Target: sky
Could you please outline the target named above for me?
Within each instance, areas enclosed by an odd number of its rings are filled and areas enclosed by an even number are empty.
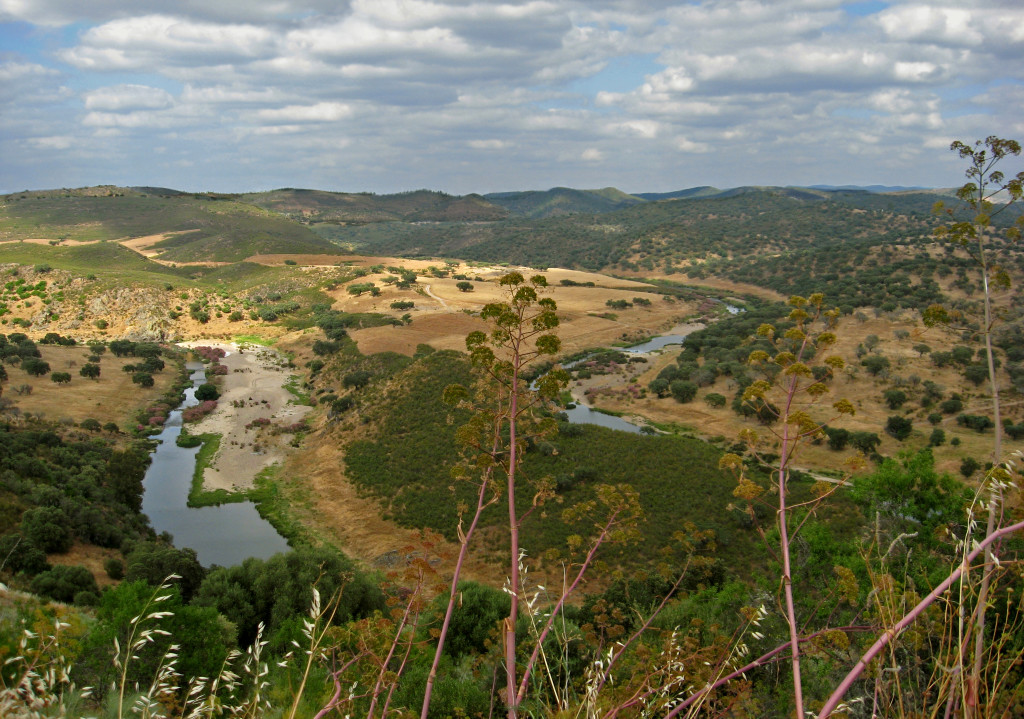
[[[1024,141],[1024,0],[696,0],[531,0],[505,3],[476,0],[0,0],[0,192],[98,185],[159,186],[191,191],[243,192],[289,187],[386,193],[424,188],[458,194],[568,187],[662,193],[697,186],[854,184],[947,187],[964,183],[962,162],[948,148],[952,140],[974,141],[992,135]]]

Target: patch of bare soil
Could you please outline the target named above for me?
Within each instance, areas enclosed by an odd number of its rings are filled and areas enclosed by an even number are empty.
[[[94,244],[98,241],[81,241],[68,239],[58,240],[43,238],[25,238],[27,239],[15,240],[0,240],[1,241],[18,241],[33,244],[43,245],[58,244],[62,246],[77,246],[90,244]]]
[[[198,340],[182,344],[189,348],[203,345],[223,348],[228,353],[219,362],[228,368],[228,374],[221,377],[221,394],[216,410],[197,423],[188,427],[191,434],[215,433],[222,435],[219,450],[204,472],[204,489],[223,489],[231,491],[251,488],[257,475],[265,468],[282,461],[289,451],[288,441],[294,433],[287,432],[275,434],[273,430],[291,426],[303,420],[312,408],[294,403],[294,396],[283,386],[289,378],[286,359],[274,350],[261,347],[249,347]],[[247,428],[252,422],[265,419],[271,423],[267,426]]]
[[[289,260],[299,265],[310,266],[334,266],[342,264],[352,264],[358,266],[368,259],[364,257],[340,253],[336,255],[332,254],[259,254],[248,257],[245,261],[268,266],[277,266],[284,265]]]
[[[151,258],[160,254],[160,251],[150,249],[157,243],[181,233],[177,232],[169,232],[133,238],[119,241],[121,245],[136,252],[146,257]]]

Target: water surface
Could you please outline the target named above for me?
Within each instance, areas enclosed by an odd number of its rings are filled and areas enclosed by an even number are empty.
[[[189,508],[187,502],[199,448],[181,448],[175,443],[182,430],[182,410],[197,405],[194,388],[206,381],[202,363],[191,362],[187,364],[194,387],[186,389],[184,402],[170,414],[162,432],[156,438],[159,442],[143,481],[144,491],[142,509],[158,533],[169,532],[173,537],[175,547],[194,549],[201,564],[229,566],[238,564],[250,557],[265,559],[277,553],[289,550],[287,543],[266,520],[260,516],[253,502],[247,501],[210,507]]]

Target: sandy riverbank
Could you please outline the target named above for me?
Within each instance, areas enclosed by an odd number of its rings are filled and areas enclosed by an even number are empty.
[[[291,434],[272,434],[269,428],[247,430],[245,426],[259,418],[267,418],[273,425],[284,426],[301,421],[312,408],[294,403],[294,397],[284,386],[290,375],[285,357],[274,350],[260,346],[198,340],[180,344],[184,347],[208,346],[224,349],[227,355],[219,361],[228,368],[228,373],[222,377],[219,388],[221,393],[216,410],[199,422],[188,426],[191,434],[215,433],[221,435],[220,449],[204,473],[204,489],[236,491],[251,488],[257,475],[264,469],[283,460],[289,448],[288,444]]]

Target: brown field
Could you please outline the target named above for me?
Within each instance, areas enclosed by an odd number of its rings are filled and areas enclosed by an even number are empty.
[[[455,270],[473,277],[480,276],[489,281],[475,283],[473,292],[460,292],[455,279],[421,277],[416,285],[405,291],[385,286],[380,280],[385,275],[369,275],[359,281],[374,282],[383,290],[379,297],[349,295],[344,286],[330,293],[337,309],[350,312],[379,312],[399,317],[406,313],[411,315],[412,323],[404,327],[381,327],[355,331],[351,334],[364,354],[386,350],[412,354],[417,344],[426,343],[437,349],[464,349],[465,336],[471,331],[484,328],[483,323],[473,317],[488,303],[502,301],[505,290],[495,280],[509,269],[461,267]],[[551,285],[544,293],[555,300],[562,323],[558,331],[565,352],[570,352],[660,333],[695,316],[697,304],[678,301],[666,302],[661,295],[646,291],[650,285],[585,272],[555,269],[543,273]],[[605,301],[622,299],[630,301],[635,297],[644,297],[652,302],[650,307],[635,306],[625,310],[615,310],[610,318]],[[579,282],[594,281],[597,287],[562,287],[558,283],[563,277]],[[392,310],[390,304],[398,300],[416,302],[412,310]]]
[[[133,422],[136,411],[158,400],[175,381],[177,374],[174,364],[169,363],[163,372],[153,375],[156,381],[154,387],[146,389],[132,383],[130,374],[120,370],[124,365],[135,362],[135,358],[118,358],[107,352],[100,358],[101,375],[98,381],[81,377],[78,373],[90,352],[85,346],[67,347],[39,345],[43,359],[50,364],[52,371],[71,373],[72,379],[68,385],[57,385],[48,376],[32,377],[17,367],[7,366],[9,380],[4,387],[4,397],[12,400],[22,415],[26,413],[52,421],[70,421],[78,423],[87,418],[93,418],[102,423],[115,422],[123,429]],[[24,383],[32,387],[32,394],[18,394],[14,389]]]

